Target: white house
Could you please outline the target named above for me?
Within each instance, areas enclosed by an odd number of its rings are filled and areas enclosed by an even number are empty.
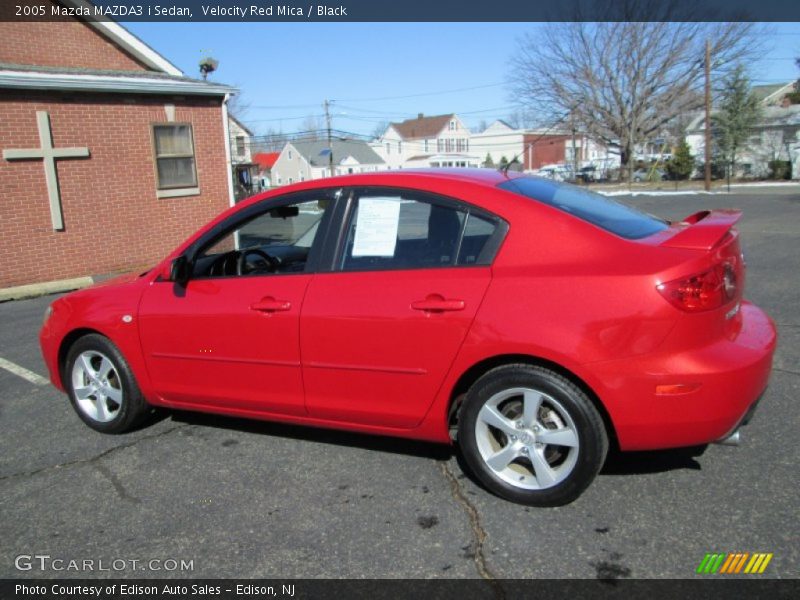
[[[279,186],[307,180],[323,178],[330,176],[331,154],[327,140],[312,140],[287,142],[271,169],[272,186]],[[343,175],[378,171],[386,168],[386,163],[366,142],[346,139],[333,139],[332,144],[332,159],[334,175]]]
[[[473,134],[471,140],[471,147],[473,152],[481,157],[482,164],[489,157],[494,165],[498,165],[504,157],[510,162],[514,157],[522,155],[525,145],[525,130],[514,128],[502,120],[496,120],[481,133]]]
[[[792,179],[800,179],[800,170],[796,164],[795,150],[800,134],[800,105],[787,104],[786,95],[796,89],[793,82],[785,85],[775,86],[754,86],[753,91],[761,98],[762,116],[759,122],[753,129],[746,146],[737,153],[737,163],[736,176],[759,178],[769,176],[769,163],[774,160],[793,161]],[[692,154],[698,162],[702,162],[705,149],[705,121],[704,114],[699,114],[689,124],[686,129],[686,140]]]
[[[239,200],[261,190],[257,184],[258,174],[258,166],[253,162],[251,149],[253,132],[234,116],[229,114],[228,121],[229,138],[231,157],[231,165],[236,199]]]
[[[399,123],[390,123],[383,135],[370,145],[383,160],[388,169],[395,169],[425,167],[479,167],[483,158],[470,151],[471,132],[454,113],[427,117],[420,113],[416,119],[409,119]]]

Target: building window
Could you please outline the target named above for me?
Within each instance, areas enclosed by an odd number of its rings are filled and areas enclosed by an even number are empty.
[[[304,181],[304,175],[302,171],[300,171],[299,174],[299,179],[300,181]]]
[[[398,141],[397,145],[398,153],[402,153],[402,142],[400,141]]]
[[[429,150],[429,143],[427,139],[425,139],[424,142],[424,151],[427,153]]]
[[[157,179],[158,190],[193,187],[197,187],[197,178],[192,128],[191,124],[165,124],[163,125],[153,125],[153,134]]]
[[[240,156],[245,154],[245,136],[236,136],[236,153]]]
[[[293,156],[292,155],[292,151],[290,150],[288,150],[288,159],[291,160]]]
[[[441,153],[443,150],[443,140],[440,138],[438,138],[437,141],[437,152]]]
[[[449,127],[450,131],[455,131],[456,127],[455,122],[454,120],[451,120],[449,124]]]
[[[386,151],[387,155],[389,155],[391,151],[391,145],[388,141],[386,144]]]
[[[290,177],[288,179],[288,184],[292,184],[293,183],[293,179],[294,178]]]

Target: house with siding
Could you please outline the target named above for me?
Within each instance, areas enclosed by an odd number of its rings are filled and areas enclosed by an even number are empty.
[[[385,132],[370,145],[385,162],[388,169],[439,167],[478,167],[483,159],[470,151],[471,132],[456,114],[429,116],[419,113],[417,118],[389,124]]]
[[[800,166],[798,165],[797,148],[800,143],[800,104],[790,104],[789,95],[796,90],[796,81],[782,85],[766,86],[754,86],[752,90],[760,100],[762,107],[761,119],[752,129],[747,143],[737,154],[736,177],[761,178],[770,176],[769,163],[776,160],[793,162],[791,179],[800,179]],[[697,163],[702,162],[705,150],[705,115],[699,112],[689,123],[686,129],[686,140]]]
[[[233,203],[227,101],[234,88],[188,77],[165,57],[113,21],[91,21],[71,16],[51,21],[0,22],[0,265],[0,288],[143,268],[156,262],[193,231]],[[83,0],[51,0],[48,4],[92,6]]]
[[[258,182],[259,168],[253,159],[251,147],[253,134],[251,130],[233,115],[229,114],[229,136],[235,199],[238,201],[261,190]]]
[[[386,163],[365,141],[346,139],[335,139],[331,141],[332,154],[329,148],[327,140],[288,141],[271,169],[271,186],[279,186],[307,180],[318,179],[331,176],[331,163],[333,167],[333,175],[340,175],[371,172],[386,169]]]

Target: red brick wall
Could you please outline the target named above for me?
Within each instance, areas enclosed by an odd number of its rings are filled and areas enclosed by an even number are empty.
[[[533,146],[526,151],[525,169],[538,169],[544,165],[564,163],[565,157],[566,143],[569,137],[562,135],[553,135],[543,136],[530,134],[524,137],[524,148],[533,142]]]
[[[101,69],[144,71],[148,69],[123,50],[84,22],[70,18],[62,21],[0,22],[0,62],[28,65]],[[14,3],[10,2],[3,8],[8,11]],[[1,17],[4,10],[0,10]]]
[[[133,269],[155,263],[187,236],[229,205],[221,99],[186,99],[77,94],[72,96],[45,92],[0,92],[0,148],[39,148],[35,111],[49,111],[55,147],[88,147],[92,156],[87,159],[63,159],[57,161],[65,231],[53,231],[42,160],[8,161],[0,159],[0,287]],[[166,121],[164,103],[175,104],[175,121],[192,123],[193,128],[200,195],[167,199],[157,198],[150,124]]]

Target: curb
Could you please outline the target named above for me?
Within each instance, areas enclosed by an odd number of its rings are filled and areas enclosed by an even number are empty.
[[[86,277],[73,278],[6,288],[0,288],[0,302],[33,298],[45,295],[70,291],[90,286],[95,283],[94,277],[84,276]]]

